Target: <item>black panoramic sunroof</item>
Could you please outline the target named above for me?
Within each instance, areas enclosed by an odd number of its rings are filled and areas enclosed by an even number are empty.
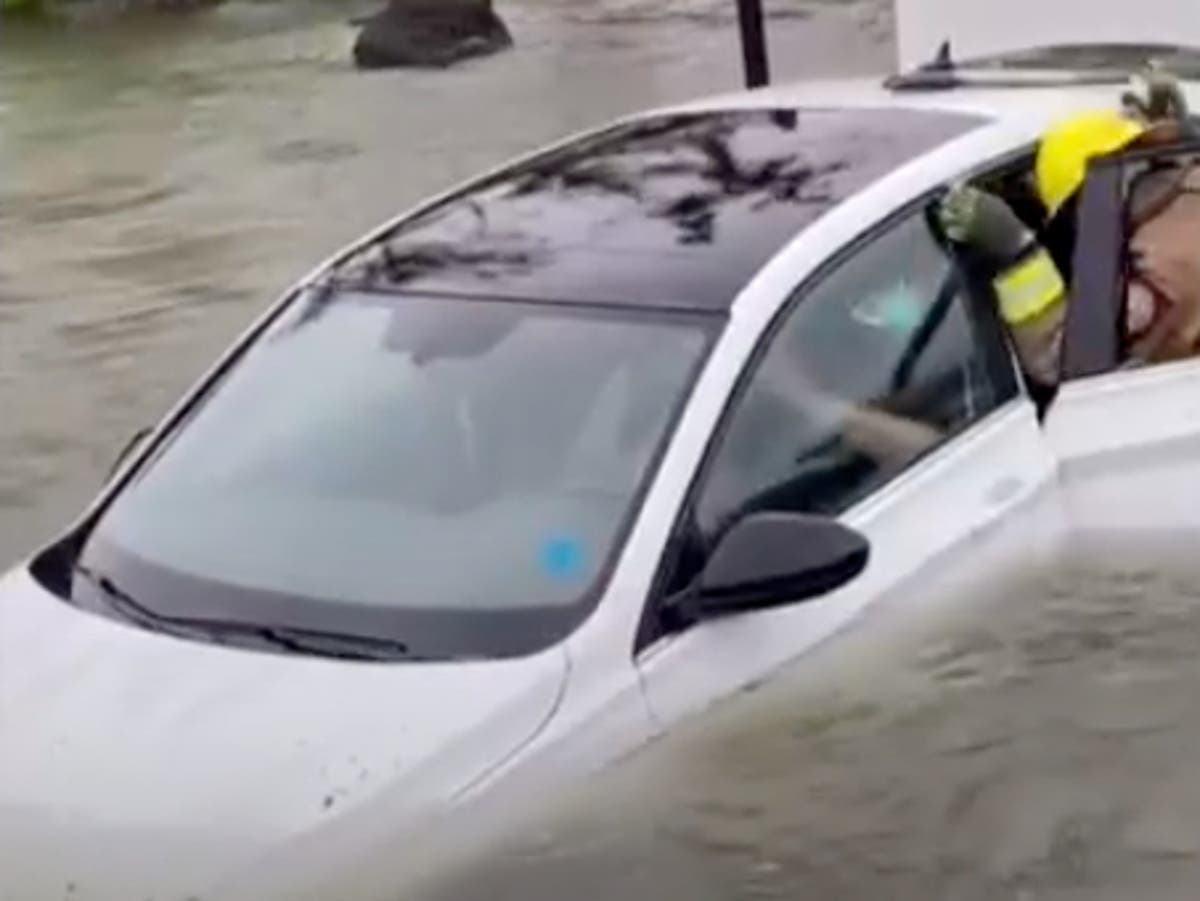
[[[957,113],[887,109],[762,110],[678,114],[645,118],[601,132],[482,181],[396,227],[388,235],[349,257],[334,272],[337,281],[372,290],[552,301],[723,310],[730,305],[741,287],[786,243],[832,207],[901,164],[981,124],[983,119]]]

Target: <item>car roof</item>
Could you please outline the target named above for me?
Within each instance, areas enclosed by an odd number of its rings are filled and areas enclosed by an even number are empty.
[[[935,160],[933,179],[942,180],[1004,150],[1031,143],[1053,121],[1080,109],[1115,106],[1122,87],[1109,77],[1097,83],[1073,84],[1072,73],[1031,73],[1035,83],[1015,87],[1011,73],[982,72],[955,89],[895,90],[881,78],[810,81],[728,93],[633,115],[502,168],[393,221],[320,272],[320,277],[361,290],[549,303],[718,312],[729,310],[755,275],[801,236],[831,249],[841,238],[839,229],[827,229],[828,214],[852,198],[876,220],[892,200],[895,177],[919,161]],[[1185,85],[1194,102],[1200,103],[1200,84]]]
[[[1083,72],[1057,71],[996,71],[963,69],[956,73],[961,80],[956,86],[901,89],[889,87],[890,77],[880,76],[782,83],[750,91],[742,90],[702,98],[673,107],[678,110],[743,109],[821,105],[844,108],[903,109],[979,116],[1000,125],[1044,127],[1060,117],[1084,109],[1111,108],[1117,105],[1126,80],[1107,73],[1093,77]],[[1200,82],[1184,80],[1183,87],[1191,103],[1200,105]]]
[[[1200,20],[1197,16],[1195,0],[1141,0],[1134,6],[1124,0],[993,0],[893,0],[897,57],[902,68],[913,69],[950,50],[955,59],[1018,53],[1037,46],[1146,47],[1175,49],[1200,49]]]
[[[334,267],[335,276],[343,285],[382,292],[701,311],[727,310],[748,281],[781,249],[832,208],[909,161],[987,123],[971,113],[897,108],[840,108],[833,104],[777,105],[754,103],[657,112],[635,117],[495,173],[445,197],[373,238]]]

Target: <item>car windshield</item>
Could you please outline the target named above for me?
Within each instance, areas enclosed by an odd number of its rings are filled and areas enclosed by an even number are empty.
[[[100,517],[80,555],[78,566],[152,614],[189,622],[222,620],[274,628],[311,629],[400,641],[426,657],[522,654],[542,645],[583,616],[709,341],[711,317],[440,298],[314,292],[289,307]]]

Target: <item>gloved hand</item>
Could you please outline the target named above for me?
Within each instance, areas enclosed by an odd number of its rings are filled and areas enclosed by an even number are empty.
[[[950,241],[969,247],[986,259],[1005,265],[1015,260],[1036,241],[1034,234],[1016,215],[1003,199],[966,184],[961,184],[951,189],[938,203],[936,215],[943,232]]]
[[[1122,104],[1127,114],[1139,119],[1149,125],[1170,121],[1187,124],[1190,116],[1187,100],[1177,77],[1160,64],[1151,63],[1131,77],[1130,89],[1122,95]]]

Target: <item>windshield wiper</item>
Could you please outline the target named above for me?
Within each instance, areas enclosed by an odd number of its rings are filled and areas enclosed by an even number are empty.
[[[376,660],[415,659],[407,645],[395,640],[290,627],[271,627],[242,624],[227,624],[232,630],[242,630],[261,637],[280,647],[294,651],[347,660],[371,661]]]
[[[99,591],[112,612],[152,629],[159,629],[170,625],[170,621],[146,607],[120,588],[108,577],[98,573],[83,564],[76,563],[73,568],[74,572],[86,580]]]
[[[248,639],[294,653],[314,654],[343,660],[378,661],[414,658],[406,644],[396,640],[291,627],[267,626],[228,620],[216,620],[173,617],[155,612],[122,589],[109,577],[78,563],[73,570],[97,589],[112,612],[145,628],[178,636],[210,640],[230,637]]]

